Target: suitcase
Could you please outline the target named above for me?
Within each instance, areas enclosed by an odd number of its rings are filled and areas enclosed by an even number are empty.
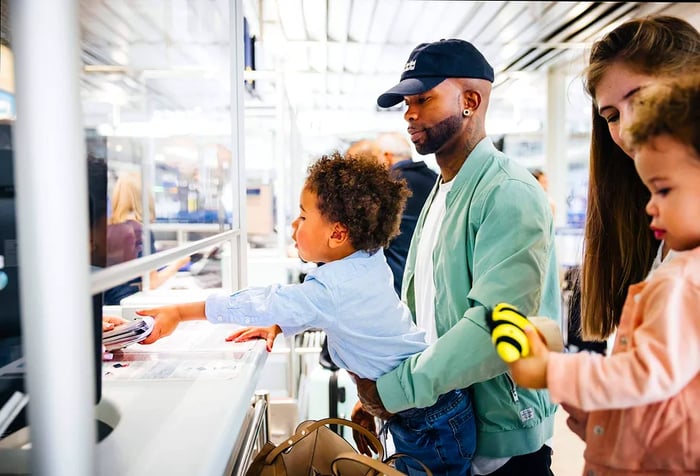
[[[302,373],[299,388],[299,415],[302,420],[307,419],[339,418],[350,419],[353,408],[358,399],[356,386],[347,371],[338,367],[332,360],[328,351],[327,338],[323,332],[313,333],[313,340],[322,339],[317,363],[307,362],[308,373]],[[351,430],[347,427],[340,428],[336,425],[330,425],[330,429],[346,439],[355,448]],[[299,344],[304,347],[303,338]]]
[[[316,362],[315,356],[309,355],[305,356],[313,359],[313,362],[309,361],[306,366],[307,372],[301,374],[299,389],[298,411],[300,420],[336,417],[350,419],[352,410],[358,399],[356,386],[346,370],[340,368],[334,364],[328,353],[326,336],[322,334],[321,352]],[[385,449],[385,454],[393,454],[395,449],[390,432],[382,432],[378,436]],[[331,429],[344,438],[356,449],[350,428],[344,427],[339,430],[335,428]],[[375,424],[378,431],[382,426],[383,422],[375,418]]]
[[[357,400],[357,391],[355,385],[347,371],[343,369],[331,370],[318,365],[306,376],[302,376],[299,395],[300,407],[299,416],[301,420],[308,419],[317,420],[330,417],[350,419],[352,410]],[[339,428],[332,424],[331,429],[354,445],[350,428],[345,427]]]

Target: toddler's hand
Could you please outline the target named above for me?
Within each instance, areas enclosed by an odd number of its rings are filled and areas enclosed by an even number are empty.
[[[267,350],[269,353],[272,349],[276,336],[282,332],[280,327],[277,325],[273,325],[268,327],[248,327],[240,329],[227,337],[225,341],[242,342],[258,338],[265,339]]]
[[[547,382],[546,378],[548,357],[550,352],[539,333],[534,326],[528,325],[523,330],[528,338],[530,346],[530,353],[528,357],[520,358],[509,364],[512,376],[517,384],[524,387],[538,389],[547,387]]]

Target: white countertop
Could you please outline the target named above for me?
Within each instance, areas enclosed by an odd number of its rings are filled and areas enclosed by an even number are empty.
[[[151,345],[133,345],[114,355],[114,360],[103,363],[102,400],[97,410],[99,419],[112,425],[115,429],[97,445],[98,474],[102,476],[156,476],[161,475],[214,476],[223,475],[230,465],[232,452],[241,434],[246,412],[250,407],[260,373],[267,357],[264,340],[241,343],[224,342],[225,336],[241,326],[225,324],[214,325],[206,321],[183,322],[173,334]],[[26,462],[29,450],[10,450],[26,453],[15,457]]]

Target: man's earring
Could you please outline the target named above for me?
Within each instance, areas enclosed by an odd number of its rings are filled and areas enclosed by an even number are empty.
[[[463,116],[466,117],[470,116],[471,112],[469,109],[464,109],[463,112]]]

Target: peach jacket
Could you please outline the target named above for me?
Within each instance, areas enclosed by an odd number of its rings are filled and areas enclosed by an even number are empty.
[[[567,403],[590,412],[586,428],[585,476],[700,474],[700,247],[676,255],[674,259],[660,267],[644,282],[630,285],[611,357],[588,353],[564,354],[551,353],[547,369],[547,382],[553,401]]]

